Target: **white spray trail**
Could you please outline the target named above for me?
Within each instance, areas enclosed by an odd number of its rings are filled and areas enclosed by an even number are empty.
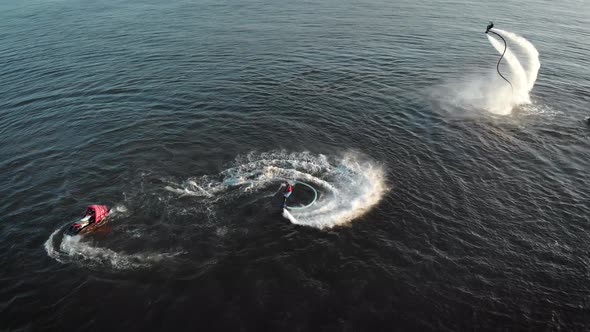
[[[527,76],[527,91],[530,92],[534,85],[538,75],[538,72],[540,68],[539,53],[532,43],[531,43],[526,39],[511,32],[506,31],[499,29],[493,29],[502,34],[502,35],[515,43],[523,49],[527,56],[527,66],[526,70]]]
[[[493,31],[500,34],[520,47],[527,57],[527,70],[525,70],[519,60],[509,47],[507,48],[504,57],[507,61],[509,66],[512,80],[512,84],[514,88],[511,104],[515,105],[522,104],[530,104],[530,99],[529,92],[531,91],[535,83],[540,65],[539,54],[535,47],[524,38],[513,33],[497,29],[493,29]],[[504,51],[504,44],[489,34],[487,36],[489,41],[501,55]]]
[[[511,81],[510,85],[499,77],[495,70],[483,76],[479,73],[471,77],[465,77],[457,82],[450,82],[441,87],[433,89],[433,96],[440,103],[441,109],[459,115],[467,115],[474,110],[483,110],[500,115],[507,115],[511,114],[513,107],[517,105],[531,103],[529,94],[535,83],[540,68],[539,53],[533,45],[526,39],[513,33],[493,28],[487,36],[489,41],[499,54],[505,54],[501,62],[507,64],[505,70],[501,70],[503,75]],[[506,52],[504,53],[505,45],[496,34],[501,35],[511,47],[506,47]]]
[[[388,189],[383,168],[352,152],[347,153],[343,156],[334,158],[323,155],[314,155],[308,152],[287,153],[283,151],[273,151],[265,153],[252,153],[239,158],[237,165],[223,171],[217,176],[203,176],[199,178],[192,178],[179,184],[170,183],[164,189],[182,195],[205,196],[219,201],[236,199],[236,195],[249,196],[285,180],[297,180],[313,186],[319,193],[319,199],[307,209],[289,211],[285,208],[282,215],[294,224],[304,225],[323,229],[345,224],[362,216],[380,201]],[[243,190],[234,190],[241,186]]]
[[[49,256],[57,260],[58,262],[62,263],[65,262],[61,259],[59,251],[54,248],[54,237],[63,230],[61,229],[63,228],[57,228],[50,236],[44,245],[45,249]]]
[[[61,263],[71,262],[75,262],[85,266],[110,265],[112,268],[122,270],[127,269],[146,268],[155,263],[172,258],[184,252],[170,253],[146,253],[128,254],[114,251],[110,249],[93,246],[91,242],[83,241],[83,237],[79,235],[71,236],[64,234],[57,249],[54,245],[56,235],[61,232],[63,227],[54,230],[45,244],[45,248],[49,256]]]
[[[504,58],[507,62],[509,66],[511,75],[510,77],[513,88],[512,104],[530,103],[528,96],[528,88],[527,75],[523,67],[520,62],[511,50],[510,48],[506,48]],[[504,51],[504,44],[488,34],[487,36],[489,41],[501,55]]]

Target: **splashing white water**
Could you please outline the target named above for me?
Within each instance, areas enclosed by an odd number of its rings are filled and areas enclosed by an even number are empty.
[[[340,158],[333,158],[323,155],[314,155],[306,152],[302,153],[269,152],[269,153],[253,153],[237,159],[238,166],[226,169],[217,176],[203,176],[199,178],[192,178],[177,185],[171,183],[164,188],[181,196],[188,195],[219,199],[235,199],[236,192],[228,189],[239,187],[238,195],[255,195],[258,190],[269,187],[286,180],[298,180],[311,185],[321,194],[315,204],[306,209],[290,211],[284,210],[283,215],[293,223],[320,228],[327,228],[344,224],[362,215],[379,202],[386,190],[385,176],[382,168],[352,153]]]
[[[55,229],[54,231],[47,240],[44,245],[46,251],[48,255],[56,260],[61,263],[64,263],[64,261],[61,257],[59,251],[55,249],[54,244],[54,239],[56,235],[62,231],[62,227]]]
[[[507,47],[502,63],[507,64],[506,69],[501,65],[500,70],[512,83],[512,89],[503,79],[499,77],[495,69],[484,78],[480,76],[469,78],[460,83],[447,84],[444,88],[435,89],[434,97],[440,101],[443,108],[453,111],[458,110],[482,109],[495,114],[502,115],[509,115],[515,106],[532,103],[529,94],[535,84],[540,66],[539,54],[535,47],[526,39],[513,33],[498,29],[491,29],[506,38]],[[493,34],[488,34],[487,38],[500,55],[504,52],[504,43]],[[523,54],[524,58],[519,58],[518,54]],[[517,50],[510,46],[517,46]]]
[[[65,235],[62,240],[60,246],[60,253],[78,262],[84,262],[89,265],[109,265],[116,269],[135,269],[148,267],[153,264],[180,254],[181,253],[144,253],[128,254],[114,251],[108,248],[93,246],[92,241],[83,241],[83,236],[71,236]]]
[[[333,172],[330,181],[333,185],[327,186],[323,196],[310,209],[291,211],[291,217],[297,221],[294,223],[320,228],[331,227],[349,222],[363,215],[379,202],[387,189],[383,169],[366,161],[360,161],[355,155],[348,155],[339,161],[340,163]]]
[[[488,109],[493,112],[499,114],[509,114],[515,105],[524,104],[530,104],[531,100],[529,94],[533,87],[540,67],[539,54],[535,47],[524,38],[513,33],[497,29],[491,30],[498,33],[507,39],[507,43],[511,41],[521,48],[527,58],[527,69],[524,68],[519,60],[510,47],[507,47],[504,56],[510,69],[509,76],[513,87],[510,98],[505,98],[504,91],[495,101],[488,104]],[[504,52],[504,43],[499,41],[494,34],[487,34],[487,38],[497,51],[501,54]]]
[[[505,37],[514,42],[521,47],[524,51],[527,58],[527,67],[525,71],[527,74],[527,84],[526,88],[528,93],[532,90],[537,78],[540,67],[539,53],[532,43],[531,43],[526,39],[511,32],[506,31],[499,29],[494,29]]]
[[[120,270],[143,268],[149,267],[153,264],[176,256],[183,253],[145,253],[129,254],[118,252],[108,248],[94,246],[92,242],[84,240],[84,237],[79,235],[74,236],[64,235],[59,244],[59,249],[55,248],[56,235],[63,229],[58,227],[51,235],[45,244],[45,248],[49,256],[61,263],[73,262],[86,266],[109,266],[115,269]]]
[[[293,216],[287,209],[283,209],[283,217],[287,219],[292,223],[295,224],[299,224],[299,221],[294,217]]]

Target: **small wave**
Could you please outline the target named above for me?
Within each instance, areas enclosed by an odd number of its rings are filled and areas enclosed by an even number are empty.
[[[117,270],[123,270],[143,268],[147,268],[156,263],[167,260],[184,253],[185,252],[167,253],[145,253],[129,254],[117,252],[111,249],[93,246],[91,241],[84,241],[82,236],[78,235],[74,236],[64,235],[59,245],[59,250],[55,246],[55,237],[63,229],[58,227],[50,236],[45,245],[45,249],[50,257],[61,263],[77,263],[87,267],[109,266]]]
[[[454,115],[460,115],[465,112],[469,115],[475,111],[484,110],[496,115],[510,115],[516,106],[531,104],[530,93],[536,81],[540,67],[539,54],[533,44],[524,38],[511,32],[498,29],[491,30],[502,34],[510,44],[506,46],[495,35],[486,34],[488,40],[499,54],[503,54],[509,70],[506,74],[511,82],[512,87],[497,75],[496,68],[489,74],[464,77],[459,81],[449,82],[441,86],[433,88],[431,92],[434,99],[439,102],[444,111],[449,111]],[[515,46],[520,51],[518,54],[509,46]],[[518,55],[524,52],[524,58]]]
[[[331,227],[344,224],[360,217],[372,208],[380,201],[387,189],[384,172],[382,168],[367,161],[361,161],[358,156],[351,154],[336,162],[337,167],[331,169],[327,176],[333,184],[328,193],[311,208],[299,211],[292,211],[291,213],[298,223],[319,228]]]
[[[55,236],[62,231],[62,227],[60,227],[55,230],[49,237],[47,241],[45,242],[44,247],[49,257],[50,257],[56,260],[61,263],[65,262],[61,259],[59,251],[55,249],[54,243],[55,239]]]
[[[110,213],[111,217],[114,217],[120,214],[123,215],[127,214],[128,212],[128,210],[126,206],[120,204],[114,206],[109,213]]]
[[[65,235],[62,240],[60,246],[60,254],[66,256],[71,260],[79,262],[83,264],[94,266],[99,265],[108,265],[115,269],[120,270],[147,268],[154,264],[174,257],[183,253],[182,252],[172,253],[146,253],[128,254],[117,252],[111,249],[93,246],[91,241],[83,241],[83,236],[71,236]]]

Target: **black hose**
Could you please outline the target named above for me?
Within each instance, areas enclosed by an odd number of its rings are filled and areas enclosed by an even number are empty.
[[[504,56],[506,52],[507,48],[507,44],[505,39],[499,34],[493,31],[489,30],[488,32],[490,32],[496,35],[502,39],[505,47],[503,52],[497,63],[497,71],[500,76],[511,86],[512,92],[513,94],[513,86],[509,80],[500,72],[499,67],[500,63]]]

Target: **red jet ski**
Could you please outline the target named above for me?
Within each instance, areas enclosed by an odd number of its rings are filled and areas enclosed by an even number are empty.
[[[87,232],[97,228],[105,224],[109,210],[108,206],[104,205],[89,205],[86,209],[82,217],[79,221],[72,224],[68,229],[66,233],[70,235],[74,235]]]

